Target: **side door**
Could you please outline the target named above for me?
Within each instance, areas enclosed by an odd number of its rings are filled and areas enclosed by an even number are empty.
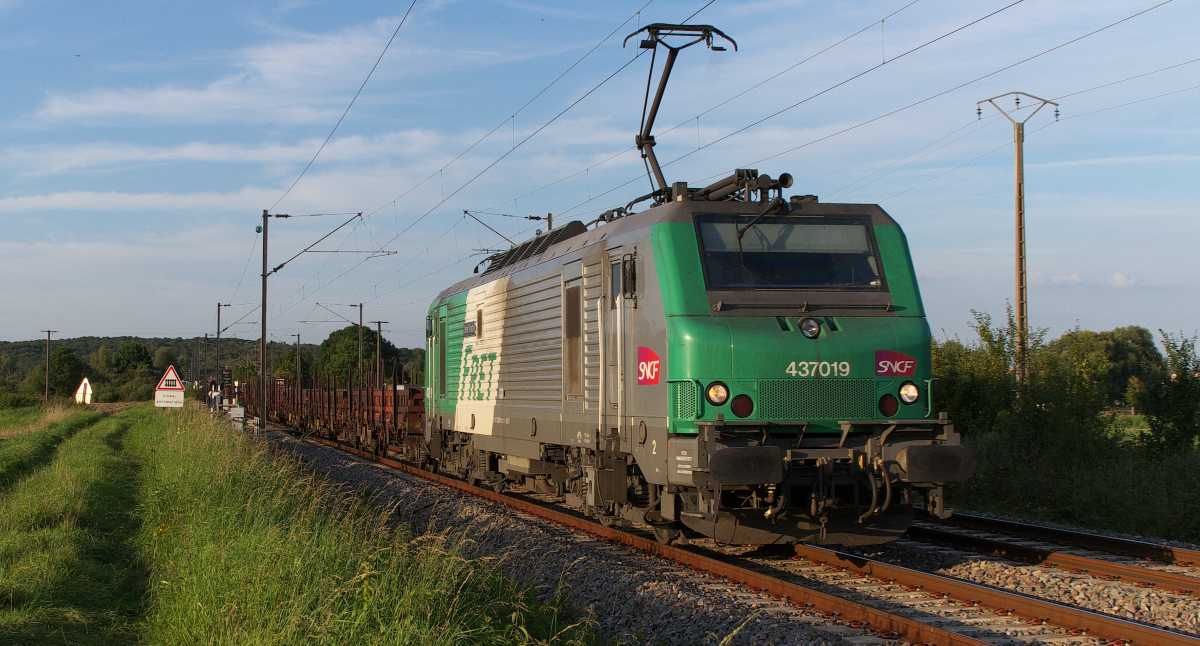
[[[607,278],[604,293],[604,302],[600,308],[603,319],[603,335],[604,413],[602,421],[605,437],[621,435],[623,441],[627,441],[624,420],[625,410],[625,379],[623,358],[625,349],[625,332],[622,260],[622,248],[609,249],[605,274]]]

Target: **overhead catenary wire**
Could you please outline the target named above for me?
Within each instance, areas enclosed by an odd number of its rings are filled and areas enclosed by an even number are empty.
[[[1026,133],[1027,137],[1059,123],[1087,116],[1178,94],[1189,91],[1200,89],[1200,85],[1190,87],[1137,100],[1065,117]],[[1014,143],[1009,141],[965,162],[879,201],[879,203],[885,202],[936,180],[1010,146]]]
[[[447,201],[452,198],[476,180],[518,148],[538,134],[547,127],[556,121],[564,114],[573,108],[617,75],[640,57],[644,50],[642,50],[630,60],[591,89],[532,133],[523,139],[518,143],[514,142],[513,148],[506,152],[488,166],[473,177],[449,195],[443,196],[440,202],[424,214],[419,217],[385,243],[379,247],[381,248],[393,242],[429,215]],[[352,271],[362,264],[366,259],[341,272],[328,283],[317,288],[314,293],[335,282],[343,276]],[[383,205],[367,214],[368,218],[389,205],[394,204],[417,187],[413,187],[403,195]],[[614,34],[618,32],[622,27],[639,14],[636,14],[625,21],[593,48],[593,51]],[[700,9],[693,13],[691,17],[693,17],[712,4],[716,0],[711,0]],[[421,184],[438,175],[442,172],[439,170],[426,179]],[[282,314],[296,304],[292,304],[279,313]],[[477,142],[470,147],[472,148],[480,142]],[[501,126],[508,121],[506,120],[499,125]],[[643,7],[647,6],[651,3],[647,2]],[[460,157],[468,151],[466,151],[458,156]],[[487,138],[485,137],[479,140],[481,141]]]
[[[405,23],[417,0],[413,0],[391,37],[385,45],[379,56],[347,107],[317,151],[296,179],[269,210],[274,210],[281,203],[304,176],[336,132],[338,128],[360,95],[394,40],[399,31]]]
[[[846,190],[903,161],[929,147],[975,124],[980,124],[981,120],[972,120],[943,136],[873,172],[829,194],[830,200],[852,194],[942,149],[978,131],[995,119],[1000,119],[999,115],[994,115],[982,120],[980,127],[920,157],[898,167],[885,174],[851,190]],[[1200,58],[1196,58],[1114,81],[1054,97],[1054,101],[1095,91],[1199,62]],[[1067,118],[1076,118],[1089,112]],[[1123,106],[1114,106],[1103,110],[1107,110]],[[1023,107],[1017,110],[1027,109]]]
[[[699,118],[745,95],[767,83],[807,63],[868,30],[881,22],[898,14],[916,4],[921,0],[913,0],[879,20],[874,21],[857,31],[814,53],[721,102],[678,124],[660,132],[656,136],[661,137],[694,120],[699,130]],[[518,196],[497,203],[483,210],[488,211],[515,199],[522,199],[596,168],[625,154],[638,151],[636,147],[630,146],[599,162]],[[683,22],[688,20],[713,3],[710,2]],[[589,202],[593,198],[589,190]],[[697,151],[701,148],[698,140]]]
[[[928,102],[1046,55],[1133,19],[1173,2],[1175,0],[1164,0],[1145,9],[1055,46],[950,88],[875,117],[782,151],[739,166],[740,168],[752,167],[765,161],[779,157],[854,130]],[[719,142],[741,133],[765,120],[781,114],[791,108],[786,108],[705,145],[701,149],[709,147]],[[594,197],[601,197],[641,179],[640,175]],[[684,154],[661,165],[665,168],[690,156],[701,150],[697,149]],[[847,82],[843,81],[792,106],[798,105]],[[731,170],[724,170],[699,180],[701,182],[728,174]],[[562,213],[568,213],[594,200],[594,198],[580,203]],[[909,52],[930,44],[928,42]],[[954,31],[962,31],[960,27]],[[852,78],[860,77],[861,73]],[[944,35],[935,40],[940,40]]]

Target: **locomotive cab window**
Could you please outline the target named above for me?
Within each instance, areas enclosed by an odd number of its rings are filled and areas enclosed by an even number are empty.
[[[883,291],[884,280],[869,220],[863,217],[774,216],[750,225],[755,215],[697,215],[696,222],[707,285],[710,290],[775,289],[801,289]]]

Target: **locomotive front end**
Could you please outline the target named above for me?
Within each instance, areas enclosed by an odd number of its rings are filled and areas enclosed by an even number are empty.
[[[943,485],[970,477],[975,462],[948,419],[933,408],[930,336],[904,235],[897,224],[876,205],[820,204],[813,199],[796,199],[772,213],[753,203],[697,203],[655,228],[655,246],[668,329],[669,491],[662,504],[663,520],[674,520],[725,543],[763,544],[801,541],[865,545],[896,539],[912,522],[913,503],[921,503],[934,514],[944,514]]]

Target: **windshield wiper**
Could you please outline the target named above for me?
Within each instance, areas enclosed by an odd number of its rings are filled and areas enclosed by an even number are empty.
[[[742,246],[742,238],[748,230],[770,215],[772,211],[776,209],[784,203],[783,199],[779,195],[771,200],[765,208],[759,213],[746,225],[737,229],[736,235],[739,251],[739,258],[742,268],[746,269],[744,261],[744,256]]]

